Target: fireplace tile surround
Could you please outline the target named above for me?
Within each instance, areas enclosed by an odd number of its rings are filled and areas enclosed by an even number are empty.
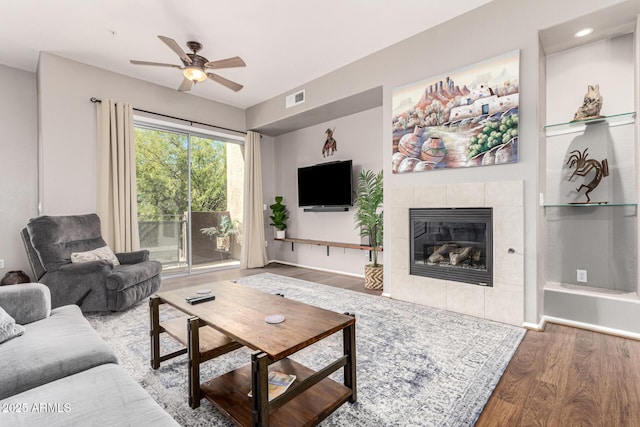
[[[388,231],[390,238],[389,249],[385,248],[389,284],[385,291],[392,298],[435,307],[510,324],[522,326],[524,318],[524,222],[523,181],[501,181],[497,182],[447,184],[393,189],[385,199],[386,208],[390,213]],[[409,208],[439,208],[443,207],[493,207],[493,256],[494,268],[493,287],[486,287],[438,279],[409,275]],[[507,252],[511,247],[515,253]]]

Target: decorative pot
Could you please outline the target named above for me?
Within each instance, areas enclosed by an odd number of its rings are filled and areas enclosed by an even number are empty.
[[[276,239],[284,239],[285,237],[285,230],[276,230]]]
[[[423,129],[421,126],[416,126],[412,134],[405,134],[400,140],[398,144],[398,150],[407,156],[416,158],[420,155],[420,151],[422,147],[423,141],[422,137]]]
[[[407,158],[406,154],[399,152],[397,152],[393,154],[392,159],[392,170],[393,174],[398,172],[399,166],[402,162],[403,160]]]
[[[365,265],[365,282],[364,286],[368,289],[374,289],[378,290],[383,288],[383,266],[381,265],[375,267],[372,265]]]
[[[397,173],[403,173],[412,172],[417,164],[420,163],[420,159],[412,157],[406,157],[399,165],[397,171]]]
[[[0,282],[0,285],[10,285],[24,283],[28,283],[32,281],[29,276],[22,271],[9,271]]]
[[[442,161],[446,153],[446,149],[444,143],[441,138],[437,137],[431,137],[423,144],[421,154],[420,152],[420,157],[423,161],[427,161],[432,163],[437,164]]]
[[[230,236],[226,235],[228,236],[216,236],[216,245],[217,249],[224,251],[229,251],[230,249]]]

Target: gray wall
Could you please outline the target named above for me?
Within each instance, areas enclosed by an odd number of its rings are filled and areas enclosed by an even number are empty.
[[[541,94],[541,56],[538,31],[620,2],[596,0],[568,0],[560,2],[552,0],[527,1],[497,0],[362,59],[288,92],[306,89],[306,103],[286,111],[284,107],[284,94],[247,109],[247,128],[258,128],[295,114],[312,113],[314,109],[377,86],[383,85],[382,131],[378,140],[382,147],[380,163],[385,173],[385,191],[443,183],[459,183],[481,181],[524,180],[525,212],[525,321],[537,323],[542,314],[542,292],[545,278],[540,276],[537,256],[540,212],[538,197],[541,190],[538,181],[539,144],[541,140],[541,125],[545,122],[543,106],[538,105]],[[393,88],[434,76],[437,76],[515,49],[520,49],[520,163],[490,167],[449,170],[401,175],[391,175],[391,97]],[[386,254],[385,266],[406,261],[395,259]],[[393,293],[393,284],[385,274],[385,291]],[[391,226],[386,208],[385,223],[386,237]],[[390,18],[390,25],[402,23]],[[276,145],[276,157],[280,147]]]
[[[97,143],[96,128],[96,106],[88,100],[92,97],[105,98],[130,103],[136,108],[221,126],[241,131],[245,130],[245,114],[243,110],[172,89],[149,83],[46,53],[41,53],[38,70],[39,137],[40,171],[40,208],[42,213],[52,215],[78,214],[96,211],[96,147]]]
[[[19,234],[20,229],[25,225],[28,219],[37,215],[37,115],[36,74],[0,65],[0,136],[0,195],[0,259],[5,259],[5,268],[0,270],[0,277],[12,270],[22,270],[32,275]]]
[[[272,163],[274,168],[273,187],[264,193],[266,203],[271,204],[275,195],[282,195],[290,215],[286,232],[288,236],[298,238],[360,244],[360,237],[354,221],[355,209],[351,208],[348,212],[305,212],[298,207],[297,186],[297,168],[327,162],[345,160],[353,160],[354,190],[357,183],[357,176],[362,169],[378,171],[382,168],[380,161],[382,154],[381,134],[382,122],[382,107],[372,109],[284,134],[274,138],[275,156]],[[269,242],[268,253],[270,259],[289,263],[362,276],[364,272],[364,265],[369,263],[368,252],[350,249],[330,248],[330,256],[326,256],[326,247],[298,244],[291,252],[291,245],[273,241],[274,232],[271,226],[266,235]],[[325,131],[329,128],[334,129],[333,135],[337,142],[337,151],[331,157],[323,157],[321,151],[326,138]]]

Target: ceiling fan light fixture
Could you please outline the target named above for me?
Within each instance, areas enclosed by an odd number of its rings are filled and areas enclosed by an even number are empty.
[[[244,86],[213,73],[207,73],[208,68],[217,70],[227,68],[242,67],[246,66],[245,62],[238,56],[212,61],[210,61],[206,58],[197,54],[202,49],[202,45],[199,42],[193,41],[186,42],[188,47],[193,53],[186,53],[174,39],[159,35],[158,38],[180,57],[182,65],[154,62],[134,60],[130,60],[131,64],[138,65],[153,66],[177,68],[183,71],[184,78],[178,89],[180,92],[188,92],[193,88],[194,84],[203,82],[208,79],[220,84],[236,92],[242,89]]]
[[[183,71],[184,76],[189,80],[200,83],[207,79],[207,76],[205,72],[201,69],[197,67],[186,67]]]

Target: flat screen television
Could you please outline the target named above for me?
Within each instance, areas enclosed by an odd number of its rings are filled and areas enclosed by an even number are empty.
[[[333,207],[352,206],[353,201],[352,174],[352,160],[346,160],[319,164],[311,166],[303,167],[298,168],[298,207]]]

